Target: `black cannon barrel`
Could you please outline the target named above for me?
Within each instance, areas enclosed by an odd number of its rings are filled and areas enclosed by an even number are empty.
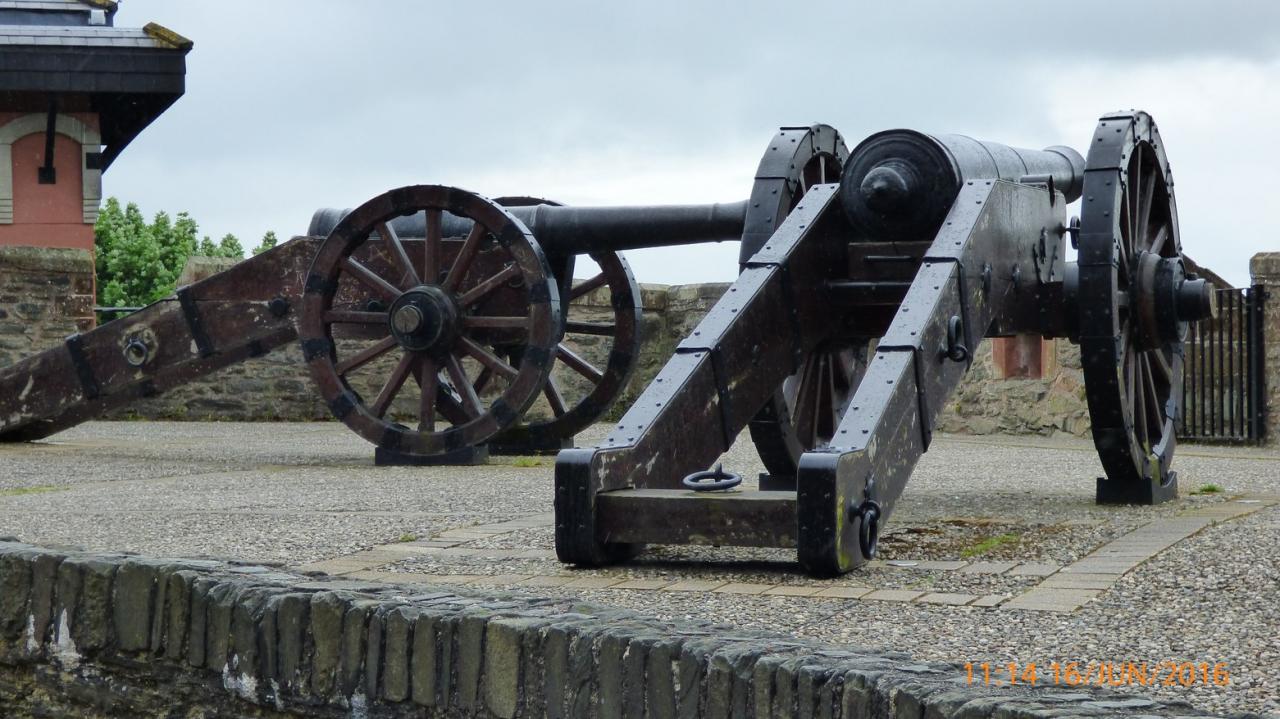
[[[1085,160],[1070,147],[1055,146],[1040,150],[1020,149],[959,135],[933,136],[911,130],[889,130],[869,136],[852,151],[842,174],[840,196],[846,216],[861,235],[880,240],[932,240],[965,181],[993,179],[1045,183],[1049,182],[1071,202],[1078,198],[1082,191]]]
[[[642,248],[740,240],[742,234],[746,201],[741,202],[692,205],[601,207],[571,207],[548,205],[519,206],[505,208],[526,225],[546,252],[553,255],[583,254],[595,251],[619,251]],[[349,210],[321,209],[314,212],[308,231],[311,236],[327,236]],[[392,228],[402,237],[423,237],[425,233],[425,216],[420,213],[391,221]],[[446,213],[442,220],[442,230],[445,237],[466,235],[472,225],[471,220]]]

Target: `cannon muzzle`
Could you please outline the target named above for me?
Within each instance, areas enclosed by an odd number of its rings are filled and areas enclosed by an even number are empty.
[[[854,149],[846,163],[841,180],[840,196],[847,217],[862,236],[882,240],[932,240],[964,182],[978,179],[1050,183],[1071,202],[1081,195],[1085,160],[1073,149],[1057,145],[1040,151],[1015,148],[958,135],[931,136],[912,130],[891,130],[871,135]]]

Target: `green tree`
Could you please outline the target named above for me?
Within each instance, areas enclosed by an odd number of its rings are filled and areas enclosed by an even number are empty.
[[[201,240],[195,253],[199,256],[242,259],[244,255],[243,247],[233,234],[227,233],[217,244],[207,236]]]
[[[277,246],[278,240],[274,231],[267,231],[263,237],[259,246],[252,251],[253,255],[258,255]]]
[[[216,244],[206,236],[198,241],[198,224],[185,212],[178,213],[174,219],[164,211],[156,213],[151,223],[147,223],[137,205],[130,202],[122,208],[118,199],[110,197],[100,212],[95,228],[95,251],[98,304],[106,306],[138,306],[147,304],[171,295],[188,258],[194,254],[222,257],[243,258],[243,248],[233,234],[227,234]]]
[[[221,257],[241,259],[244,257],[244,249],[236,237],[232,233],[227,233],[221,240],[218,247]]]

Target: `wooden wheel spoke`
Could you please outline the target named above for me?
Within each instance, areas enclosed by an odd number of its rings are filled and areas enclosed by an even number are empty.
[[[485,227],[476,221],[467,236],[452,267],[441,286],[446,292],[454,292],[458,287],[470,268],[471,264],[479,250],[482,241],[487,233]]]
[[[329,310],[324,313],[324,322],[328,324],[386,324],[388,320],[388,312],[378,312],[347,310]]]
[[[527,329],[529,322],[529,317],[511,316],[492,316],[477,315],[464,317],[461,324],[467,328],[519,329]]]
[[[565,400],[562,394],[556,385],[553,379],[549,378],[543,390],[552,411],[555,417],[560,417],[568,412]]]
[[[479,397],[467,376],[457,356],[450,354],[446,361],[446,368],[451,382],[460,397],[463,410],[473,419],[480,417],[483,413],[484,409]]]
[[[569,293],[569,302],[575,300],[607,284],[607,278],[603,272],[574,286]]]
[[[459,336],[458,341],[463,351],[477,360],[485,367],[508,379],[514,379],[518,374],[518,370],[498,357],[487,349],[465,336]]]
[[[1151,354],[1151,366],[1155,374],[1159,375],[1165,385],[1172,385],[1173,377],[1173,371],[1168,359],[1164,356],[1163,352],[1157,350]]]
[[[604,377],[603,373],[583,358],[575,353],[562,343],[556,346],[556,356],[570,368],[597,385]]]
[[[816,415],[814,408],[817,403],[816,397],[819,383],[816,376],[819,372],[818,364],[811,357],[803,364],[798,380],[799,385],[796,389],[795,405],[792,412],[794,418],[796,435],[802,440],[806,447],[814,447],[817,433],[816,424]]]
[[[571,333],[602,336],[613,336],[616,332],[616,325],[613,323],[598,323],[582,321],[573,321],[571,320],[566,322],[566,332]]]
[[[486,366],[481,368],[481,371],[474,382],[473,386],[477,394],[481,394],[491,381],[494,375],[493,370]]]
[[[340,266],[368,288],[373,290],[387,301],[393,301],[400,296],[401,290],[356,260],[347,257],[340,260]]]
[[[335,364],[335,369],[337,374],[341,376],[370,362],[386,353],[398,345],[394,336],[388,336],[383,339],[349,358]]]
[[[1144,394],[1147,401],[1147,409],[1149,436],[1159,436],[1163,425],[1164,409],[1161,405],[1160,398],[1155,384],[1149,356],[1156,353],[1150,352],[1142,355],[1143,363],[1141,375],[1144,387]]]
[[[1130,399],[1133,411],[1132,419],[1135,432],[1143,446],[1148,446],[1147,402],[1145,396],[1145,383],[1141,376],[1141,371],[1137,368],[1141,361],[1136,356],[1130,366]]]
[[[425,226],[424,259],[422,279],[426,284],[435,284],[439,282],[440,266],[440,252],[443,242],[441,234],[441,227],[442,211],[438,209],[426,209],[425,214]]]
[[[409,287],[417,286],[422,283],[399,237],[387,222],[377,223],[376,228],[379,235],[390,249],[393,259],[402,270]]]
[[[421,390],[418,428],[419,432],[434,432],[435,408],[439,386],[439,369],[431,359],[424,359],[419,364],[416,371],[417,381]]]
[[[405,352],[389,378],[383,386],[370,408],[374,415],[380,418],[384,416],[390,405],[404,384],[417,361],[417,357],[413,353]]]
[[[464,308],[471,306],[505,284],[507,282],[520,276],[521,272],[519,266],[513,263],[505,267],[502,271],[483,281],[458,297],[458,304]]]
[[[1169,226],[1166,224],[1160,227],[1156,232],[1151,242],[1149,251],[1157,255],[1160,255],[1169,236]]]
[[[1150,220],[1153,209],[1153,203],[1155,184],[1155,173],[1149,173],[1144,177],[1140,191],[1138,215],[1138,223],[1136,236],[1143,245],[1143,249],[1150,249],[1148,234]]]

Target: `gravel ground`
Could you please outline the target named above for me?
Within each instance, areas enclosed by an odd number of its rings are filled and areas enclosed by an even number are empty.
[[[551,506],[552,459],[499,459],[483,468],[374,468],[369,447],[337,424],[90,423],[35,445],[0,445],[0,533],[29,541],[170,556],[212,556],[296,564],[337,557],[413,535],[424,539],[454,529],[546,512]],[[1081,610],[1069,615],[804,598],[607,590],[537,589],[536,593],[570,595],[672,618],[690,616],[956,661],[1159,661],[1227,662],[1233,677],[1231,687],[1135,687],[1217,711],[1280,711],[1276,666],[1280,656],[1280,507],[1212,527],[1151,560]],[[1092,504],[1093,478],[1101,471],[1090,443],[1070,439],[938,437],[918,467],[884,536],[882,559],[952,559],[1069,562],[1145,522],[1240,493],[1280,493],[1280,451],[1253,448],[1183,447],[1176,463],[1185,497],[1164,507],[1100,507]],[[385,569],[443,574],[560,574],[798,584],[817,583],[798,571],[789,550],[657,546],[629,565],[601,570],[568,570],[551,558],[509,558],[483,549],[551,549],[550,527],[536,527],[469,543],[475,555],[415,554]],[[1036,578],[874,567],[826,583],[836,585],[1002,594],[1018,593],[1038,583]],[[740,441],[723,459],[726,467],[750,477],[762,469],[748,441]],[[1187,496],[1210,482],[1225,490],[1220,494]],[[608,432],[600,425],[582,439],[590,443]]]

